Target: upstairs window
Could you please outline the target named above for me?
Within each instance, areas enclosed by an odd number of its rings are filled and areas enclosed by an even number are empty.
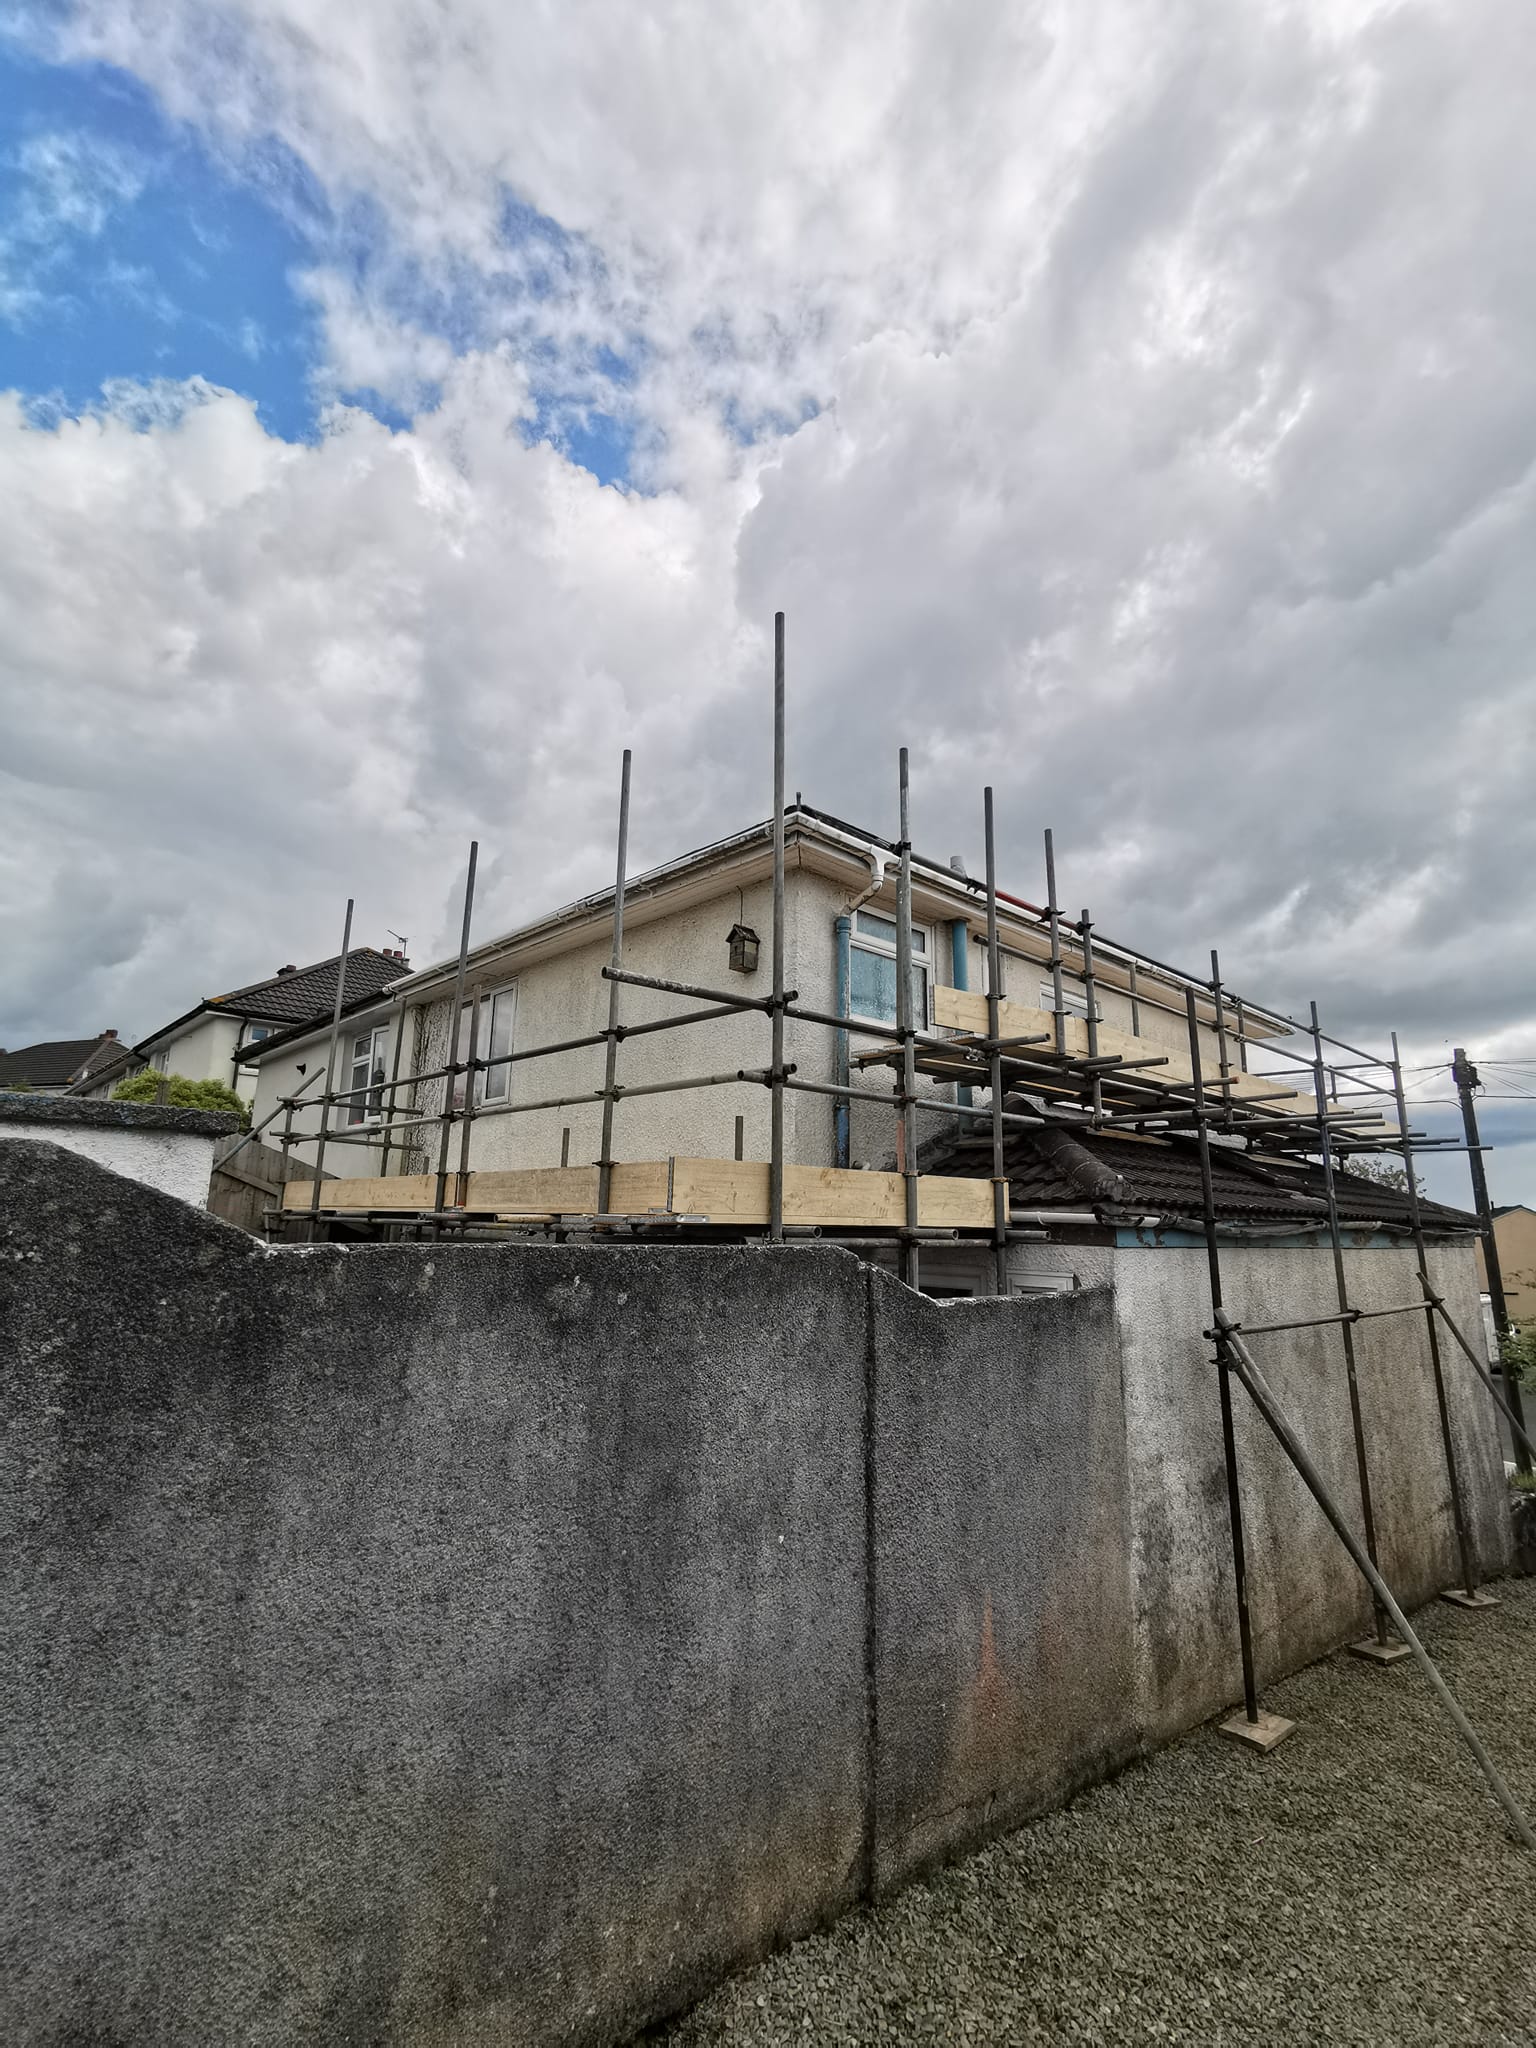
[[[385,1085],[387,1078],[385,1063],[388,1027],[382,1025],[352,1035],[347,1084],[346,1123],[350,1126],[379,1120],[384,1114],[387,1104]]]
[[[1075,987],[1064,980],[1061,1000],[1063,1010],[1073,1016],[1087,1020],[1089,1009],[1086,992]],[[1054,1012],[1055,1002],[1054,987],[1050,981],[1044,981],[1040,988],[1039,1007],[1049,1012]]]
[[[892,1027],[897,1022],[897,920],[871,911],[856,911],[850,941],[849,1009],[850,1017]],[[922,1030],[929,1024],[929,935],[925,929],[914,926],[912,933],[912,1022]]]
[[[503,1060],[513,1049],[516,984],[480,997],[476,1061]],[[504,1063],[475,1073],[475,1104],[508,1100],[510,1093],[510,1066]],[[467,1002],[461,1011],[458,1057],[468,1060],[473,1006]],[[464,1108],[465,1076],[461,1074],[454,1079],[454,1108]]]

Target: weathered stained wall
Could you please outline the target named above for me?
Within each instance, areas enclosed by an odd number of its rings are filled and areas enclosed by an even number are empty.
[[[273,1253],[195,1213],[139,1190],[100,1228],[101,1175],[19,1144],[0,1183],[6,1236],[5,1711],[20,1751],[7,1790],[0,2036],[12,2043],[256,2044],[607,2039],[858,1896],[865,1803],[863,1396],[868,1282],[852,1258],[486,1248]]]
[[[1164,1246],[1114,1253],[1129,1476],[1139,1722],[1150,1741],[1165,1739],[1230,1702],[1239,1692],[1225,1479],[1215,1367],[1200,1333],[1210,1322],[1205,1250]],[[1370,1625],[1370,1596],[1240,1384],[1233,1380],[1233,1403],[1243,1499],[1256,1663],[1260,1682],[1305,1663]],[[1423,1315],[1416,1313],[1364,1322],[1356,1328],[1357,1373],[1383,1569],[1396,1595],[1409,1608],[1460,1578]],[[1359,1493],[1341,1334],[1333,1325],[1252,1339],[1251,1348],[1275,1395],[1338,1499],[1358,1519]],[[1483,1573],[1505,1570],[1509,1540],[1503,1473],[1491,1404],[1452,1343],[1440,1345],[1458,1460]],[[1237,1320],[1258,1323],[1326,1313],[1334,1306],[1329,1256],[1321,1250],[1227,1246],[1221,1252],[1225,1306]],[[1345,1253],[1350,1300],[1366,1310],[1413,1302],[1420,1294],[1412,1252],[1372,1248]],[[1432,1247],[1431,1274],[1461,1328],[1477,1332],[1475,1273],[1469,1247]]]
[[[875,1488],[878,1727],[878,1877],[882,1888],[945,1855],[1058,1803],[1135,1754],[1126,1472],[1113,1296],[1107,1288],[1049,1295],[1029,1304],[993,1299],[940,1307],[889,1283],[875,1294]]]
[[[33,2048],[111,2041],[113,2048],[612,2042],[783,1939],[1035,1810],[1237,1694],[1213,1388],[1199,1339],[1198,1254],[1071,1252],[1083,1278],[1112,1264],[1118,1283],[1023,1301],[927,1302],[839,1251],[372,1247],[277,1251],[46,1145],[0,1151],[0,1543],[7,1562],[0,1628],[0,1707],[14,1735],[0,1818],[11,1864],[0,1898],[0,2038]],[[1308,1657],[1357,1626],[1361,1605],[1285,1474],[1244,1434],[1245,1488],[1268,1587],[1258,1626],[1266,1671]],[[1438,1448],[1415,1423],[1394,1432],[1400,1545],[1417,1595],[1455,1577],[1443,1541],[1416,1541],[1444,1498]],[[1490,1557],[1501,1491],[1483,1419],[1462,1411]],[[1234,1255],[1233,1302],[1252,1315],[1292,1281]],[[1329,1412],[1321,1359],[1289,1390]]]

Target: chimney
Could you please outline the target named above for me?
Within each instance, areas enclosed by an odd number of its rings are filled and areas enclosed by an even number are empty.
[[[294,975],[297,971],[296,964],[286,964],[279,967],[276,973],[279,978]]]
[[[114,1041],[118,1038],[118,1031],[114,1028],[110,1028],[102,1031],[100,1035],[103,1040]]]

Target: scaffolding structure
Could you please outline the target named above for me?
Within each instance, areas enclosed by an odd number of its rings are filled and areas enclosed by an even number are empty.
[[[347,902],[324,1076],[313,1182],[290,1184],[275,1232],[313,1237],[363,1222],[408,1237],[466,1236],[788,1240],[813,1235],[856,1246],[895,1245],[901,1279],[917,1288],[926,1246],[965,1239],[990,1248],[993,1290],[1007,1294],[1009,1245],[1040,1233],[1012,1211],[1004,1141],[1014,1128],[1189,1138],[1198,1152],[1212,1316],[1209,1328],[1220,1405],[1244,1708],[1223,1729],[1265,1750],[1290,1728],[1258,1707],[1231,1382],[1240,1383],[1324,1512],[1369,1586],[1376,1626],[1359,1653],[1384,1664],[1411,1653],[1421,1664],[1527,1848],[1536,1837],[1381,1577],[1369,1451],[1357,1380],[1356,1331],[1375,1316],[1424,1318],[1462,1584],[1447,1597],[1474,1611],[1495,1604],[1481,1589],[1450,1418],[1441,1337],[1458,1348],[1503,1416],[1524,1466],[1532,1453],[1517,1385],[1502,1394],[1433,1283],[1414,1167],[1421,1153],[1469,1148],[1411,1128],[1397,1037],[1386,1057],[1325,1033],[1314,1003],[1305,1026],[1247,1001],[1224,985],[1216,952],[1199,980],[1142,952],[1104,940],[1086,908],[1071,920],[1059,904],[1053,834],[1044,833],[1045,903],[1004,896],[997,883],[993,790],[983,792],[984,883],[969,883],[986,917],[987,990],[927,1026],[913,1005],[913,857],[908,750],[898,753],[895,1025],[856,1058],[861,1079],[813,1080],[785,1058],[788,1020],[847,1036],[851,1018],[809,1007],[786,982],[785,630],[781,612],[774,628],[771,991],[759,997],[635,972],[624,963],[632,756],[622,758],[605,1028],[548,1044],[496,1053],[480,1045],[481,989],[469,974],[478,846],[469,849],[445,1063],[401,1074],[406,997],[398,998],[391,1074],[346,1089],[335,1084],[353,903]],[[1277,1167],[1320,1161],[1334,1306],[1291,1322],[1247,1323],[1227,1311],[1211,1160],[1213,1143],[1237,1144]],[[677,1168],[721,1162],[623,1163],[614,1156],[619,1108],[630,1098],[738,1084],[770,1092],[769,1160],[744,1163],[740,1117],[733,1163],[762,1193],[725,1216],[676,1204]],[[1353,1435],[1358,1515],[1333,1497],[1262,1375],[1251,1345],[1274,1332],[1337,1325]],[[1334,1174],[1354,1156],[1389,1154],[1401,1159],[1419,1295],[1386,1309],[1351,1303]],[[883,1105],[893,1118],[895,1174],[884,1176],[816,1169],[824,1220],[809,1222],[785,1156],[785,1095],[792,1092]],[[517,1175],[471,1172],[471,1130],[487,1118],[599,1105],[602,1142],[592,1168],[571,1167],[566,1130],[560,1166]],[[635,1084],[621,1080],[621,1050],[629,1039],[759,1013],[769,1024],[766,1065]],[[959,1206],[945,1223],[925,1223],[918,1117],[971,1126],[974,1153],[989,1170],[969,1181],[946,1174]],[[532,1100],[486,1102],[479,1082],[499,1067],[601,1048],[602,1085]],[[1026,912],[1044,942],[1052,1008],[1026,1015],[1004,995],[998,903]],[[362,1184],[319,1178],[331,1145],[383,1146],[385,1176]],[[1142,1010],[1183,1013],[1189,1060],[1139,1038]],[[1102,1026],[1098,990],[1110,964],[1131,1007],[1130,1038]],[[622,996],[631,987],[694,1005],[665,1017],[625,1023]],[[283,1115],[282,1147],[311,1140],[292,1123],[314,1076],[259,1128]],[[362,1134],[331,1123],[362,1096],[378,1121]],[[388,1175],[388,1159],[435,1153],[434,1168]],[[1066,974],[1082,985],[1086,1016],[1066,1004]],[[422,1111],[420,1088],[441,1081],[441,1109]],[[1215,1030],[1215,1072],[1204,1061],[1201,1027]],[[918,1083],[953,1085],[953,1100],[922,1091]],[[1296,1031],[1305,1049],[1286,1047],[1276,1032]],[[888,1089],[870,1085],[880,1067],[892,1074]]]

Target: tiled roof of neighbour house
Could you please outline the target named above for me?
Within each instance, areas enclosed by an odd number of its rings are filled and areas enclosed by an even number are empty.
[[[285,1037],[292,1028],[308,1028],[333,1014],[339,955],[320,962],[277,974],[219,996],[209,997],[139,1041],[135,1048],[114,1048],[114,1060],[75,1086],[78,1093],[141,1067],[146,1063],[145,1048],[172,1035],[204,1013],[223,1013],[240,1020],[252,1019],[282,1027]],[[407,959],[369,947],[360,947],[347,954],[343,1014],[377,996],[387,985],[411,972]]]
[[[100,1069],[117,1058],[123,1049],[116,1037],[100,1034],[88,1039],[44,1042],[0,1055],[0,1088],[14,1088],[24,1083],[34,1088],[63,1087],[81,1076]]]
[[[331,1014],[335,1001],[338,955],[292,972],[275,975],[217,997],[208,998],[206,1006],[235,1015],[294,1025],[306,1024]],[[344,978],[344,1005],[378,994],[390,983],[411,973],[409,961],[363,946],[349,953]]]
[[[1203,1205],[1198,1150],[1194,1138],[1140,1139],[1059,1129],[1014,1130],[1005,1133],[1005,1158],[1013,1206],[1026,1209],[1093,1208],[1108,1221],[1143,1215],[1199,1219]],[[1314,1223],[1325,1214],[1321,1166],[1257,1159],[1226,1144],[1212,1143],[1211,1154],[1213,1191],[1218,1219],[1272,1225],[1285,1222]],[[1406,1193],[1359,1176],[1335,1171],[1336,1200],[1341,1221],[1348,1224],[1383,1222],[1406,1228],[1410,1214]],[[986,1175],[990,1165],[990,1136],[951,1140],[922,1154],[922,1171]],[[1438,1230],[1476,1230],[1475,1216],[1420,1198],[1420,1212],[1426,1227]]]
[[[117,1045],[113,1057],[94,1062],[74,1083],[69,1091],[70,1095],[84,1095],[136,1072],[147,1062],[132,1046]]]
[[[297,1024],[285,1026],[259,1042],[243,1047],[237,1057],[242,1065],[253,1065],[330,1025],[333,1014],[334,995],[321,1014],[307,1017]],[[372,989],[345,1002],[340,1013],[340,1022],[346,1021],[379,1005],[383,991]]]

